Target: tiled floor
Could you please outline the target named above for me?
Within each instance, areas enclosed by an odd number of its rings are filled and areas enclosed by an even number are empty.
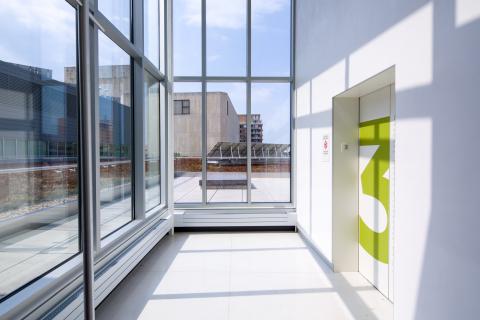
[[[246,233],[177,233],[162,240],[140,264],[97,309],[97,319],[186,319],[239,319],[243,320],[256,319],[268,320],[295,319],[392,319],[393,305],[358,273],[333,273],[308,247],[297,233],[282,232]]]

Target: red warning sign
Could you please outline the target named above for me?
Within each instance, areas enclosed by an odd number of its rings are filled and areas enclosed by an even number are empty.
[[[323,138],[322,147],[323,145],[323,153],[324,155],[328,155],[329,151],[329,137],[328,135],[324,135]]]

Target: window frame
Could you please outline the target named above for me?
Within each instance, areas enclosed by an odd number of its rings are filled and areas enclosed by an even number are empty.
[[[79,119],[79,148],[77,156],[81,159],[78,169],[86,171],[79,176],[80,188],[79,200],[80,208],[79,230],[80,252],[8,295],[0,303],[0,317],[19,318],[35,315],[39,317],[52,307],[54,303],[78,291],[83,285],[86,292],[94,287],[84,282],[83,273],[88,270],[97,271],[106,266],[129,244],[137,242],[157,225],[169,217],[168,207],[171,203],[172,195],[168,182],[171,171],[168,162],[170,124],[167,120],[171,115],[170,109],[173,83],[171,52],[172,36],[171,32],[172,0],[158,0],[163,2],[163,29],[159,29],[164,39],[164,45],[160,43],[159,56],[164,58],[158,68],[144,56],[143,45],[144,38],[143,25],[143,1],[131,1],[130,40],[108,20],[98,9],[98,0],[56,0],[66,2],[75,9],[77,80],[78,99]],[[142,114],[133,116],[133,169],[133,220],[102,239],[100,237],[98,184],[100,175],[96,168],[99,158],[99,131],[96,125],[98,118],[98,32],[102,32],[114,43],[131,57],[131,76],[132,90],[131,107]],[[147,72],[160,83],[160,90],[164,89],[164,94],[159,103],[161,123],[160,127],[161,179],[161,203],[150,210],[148,217],[145,211],[144,188],[144,165],[135,165],[144,162],[143,141],[144,122],[143,117],[143,106],[144,100],[143,87],[144,72]],[[86,250],[85,229],[89,225],[85,221],[89,206],[93,211],[92,239],[93,270],[86,267],[83,258]],[[85,10],[89,13],[87,19],[89,24],[82,23],[82,14]],[[81,62],[88,56],[90,60],[89,68],[85,68]],[[84,30],[88,30],[89,42],[82,42]],[[84,124],[85,119],[90,119],[91,131],[85,129]],[[90,78],[88,90],[82,85],[82,80]],[[91,179],[87,177],[86,165],[93,170]],[[86,158],[84,149],[91,149],[91,158]],[[86,193],[87,188],[93,190]]]
[[[207,42],[206,2],[209,0],[199,0],[201,3],[201,54],[202,70],[200,76],[173,76],[174,82],[192,82],[201,83],[202,91],[202,180],[206,181],[207,173],[207,152],[206,148],[207,132],[206,106],[207,104],[207,83],[219,82],[223,83],[228,82],[246,83],[247,123],[247,178],[248,182],[247,193],[247,202],[230,203],[224,202],[212,203],[207,201],[207,195],[206,184],[202,184],[202,201],[194,203],[174,202],[174,207],[180,209],[207,209],[211,208],[222,209],[247,209],[251,208],[268,209],[274,209],[279,208],[293,210],[296,208],[296,164],[295,131],[293,130],[295,105],[294,93],[295,83],[295,52],[294,48],[295,42],[295,10],[296,0],[290,0],[290,76],[252,76],[252,0],[246,0],[247,11],[247,36],[246,55],[247,59],[246,68],[246,76],[210,76],[207,72]],[[251,109],[251,84],[258,83],[290,83],[290,202],[252,202],[251,197],[251,178],[252,174],[251,157],[251,130],[252,126]]]
[[[183,100],[182,101],[181,114],[184,115],[190,115],[190,100],[186,99],[185,99]]]
[[[190,100],[188,99],[175,99],[174,102],[174,115],[190,115]],[[178,103],[176,102],[179,102],[179,106],[175,105]],[[185,112],[185,110],[188,110],[188,112]]]
[[[77,172],[78,194],[77,204],[78,208],[77,219],[78,232],[77,247],[77,251],[69,257],[65,259],[31,279],[22,284],[4,296],[0,298],[0,310],[3,303],[7,304],[26,291],[30,291],[32,286],[34,286],[43,278],[48,275],[64,268],[72,263],[72,261],[78,261],[82,254],[82,242],[81,221],[82,217],[81,208],[84,200],[82,191],[80,187],[82,182],[83,172],[83,167],[81,161],[81,150],[80,145],[82,131],[81,120],[81,88],[79,64],[79,56],[78,55],[80,43],[80,39],[78,31],[79,17],[79,11],[76,5],[72,4],[69,0],[64,1],[73,7],[75,19],[74,23],[75,31],[75,43],[76,65],[77,70],[76,75],[76,99],[77,109],[76,113],[77,119],[77,139],[75,144],[70,147],[75,149],[76,154],[72,154],[77,160]],[[25,144],[25,151],[27,155],[30,151],[30,140],[24,140]],[[2,143],[1,155],[5,156],[5,143]],[[68,155],[67,146],[64,143],[64,156]],[[49,153],[50,149],[47,142],[44,153]],[[39,152],[37,142],[34,147],[35,153]],[[58,144],[57,142],[57,156],[59,155]],[[5,138],[4,142],[10,140]],[[0,312],[0,318],[3,314]]]
[[[171,39],[169,34],[170,30],[168,26],[172,0],[157,0],[164,2],[163,21],[164,25],[163,29],[165,42],[164,49],[164,61],[158,62],[163,65],[164,73],[160,71],[160,64],[157,68],[144,54],[144,1],[131,1],[132,8],[131,27],[132,31],[131,40],[126,37],[98,10],[98,0],[93,0],[95,5],[90,16],[93,26],[93,30],[91,39],[92,45],[91,49],[93,57],[90,70],[92,76],[92,112],[95,116],[95,122],[98,121],[98,72],[98,32],[102,32],[113,42],[131,57],[132,73],[131,71],[132,93],[131,106],[134,110],[132,122],[133,133],[132,142],[133,146],[132,199],[132,220],[102,238],[99,227],[95,227],[95,238],[94,243],[97,250],[109,245],[113,240],[107,240],[113,235],[120,232],[134,222],[149,219],[157,214],[151,212],[160,212],[165,215],[169,199],[168,184],[167,146],[166,142],[167,134],[167,116],[169,97],[167,90],[172,87],[172,79],[168,76],[171,71],[170,61],[168,57]],[[150,210],[147,218],[145,207],[145,181],[143,140],[144,120],[144,75],[146,71],[166,89],[164,97],[164,101],[160,101],[161,118],[160,141],[165,140],[161,145],[161,169],[164,173],[161,178],[161,197],[160,204]],[[99,201],[98,196],[94,203],[95,225],[100,227]],[[99,190],[100,177],[98,168],[94,177],[95,190]],[[93,139],[94,151],[99,141],[99,131],[95,130]],[[93,163],[97,163],[99,159],[95,151]],[[159,41],[159,50],[163,47]],[[160,15],[158,21],[162,21]],[[159,52],[159,57],[163,56]]]
[[[144,83],[146,83],[146,79],[150,76],[158,86],[158,101],[159,103],[157,107],[158,111],[159,120],[158,137],[158,142],[160,162],[160,185],[159,183],[160,191],[160,198],[158,204],[150,208],[145,208],[145,215],[147,216],[153,213],[154,209],[158,206],[162,205],[162,185],[163,175],[167,174],[164,171],[162,174],[162,149],[164,144],[162,142],[162,126],[165,126],[162,115],[164,109],[165,103],[162,104],[162,83],[157,79],[151,75],[148,71],[144,71]],[[144,99],[144,111],[149,108],[148,101],[148,92]],[[144,192],[145,204],[147,204],[146,197],[145,193],[147,188],[144,182]],[[144,130],[148,127],[144,122]],[[144,146],[147,145],[144,140]],[[144,133],[146,137],[148,135]],[[149,89],[148,89],[143,92],[145,92]],[[145,120],[145,114],[144,117]]]
[[[130,64],[130,89],[131,91],[130,104],[132,118],[130,122],[131,128],[131,171],[130,175],[131,187],[131,197],[130,201],[131,215],[129,221],[121,225],[117,226],[106,234],[102,235],[102,230],[101,217],[102,215],[100,203],[100,196],[95,197],[97,200],[95,204],[96,232],[97,237],[102,241],[119,230],[131,223],[135,218],[137,207],[135,201],[135,196],[138,192],[135,179],[136,179],[135,164],[137,159],[135,152],[136,137],[135,133],[137,124],[134,118],[134,114],[138,108],[143,108],[143,106],[137,106],[135,98],[140,93],[136,92],[134,77],[135,65],[133,57],[131,56],[109,37],[104,30],[98,29],[96,35],[95,57],[93,66],[95,74],[95,79],[91,82],[95,83],[94,92],[95,102],[93,106],[92,114],[95,114],[95,122],[94,129],[96,146],[95,144],[95,156],[94,160],[95,170],[95,190],[98,195],[101,191],[101,172],[100,174],[102,145],[100,143],[100,108],[99,75],[100,66],[99,61],[99,35],[101,33],[111,41],[119,49],[129,56]]]

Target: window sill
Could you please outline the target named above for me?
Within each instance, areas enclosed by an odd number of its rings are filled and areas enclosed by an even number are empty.
[[[0,305],[0,318],[22,318],[34,312],[38,316],[46,312],[58,304],[80,286],[83,280],[82,274],[83,270],[83,262],[81,253],[53,270],[5,300]],[[147,232],[150,229],[162,220],[168,220],[170,216],[169,210],[165,207],[159,207],[155,209],[156,212],[143,220],[134,220],[129,223],[110,236],[102,240],[102,248],[96,253],[95,260],[95,269],[98,270],[107,264],[117,255],[135,241],[141,239]],[[170,220],[172,224],[169,228],[173,227],[173,219]]]

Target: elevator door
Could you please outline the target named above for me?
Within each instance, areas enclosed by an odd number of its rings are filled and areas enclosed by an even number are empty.
[[[391,87],[388,86],[360,98],[359,127],[359,235],[359,272],[366,278],[381,292],[388,297],[389,289],[389,255],[390,245],[389,241],[390,221],[390,134],[391,112]]]

